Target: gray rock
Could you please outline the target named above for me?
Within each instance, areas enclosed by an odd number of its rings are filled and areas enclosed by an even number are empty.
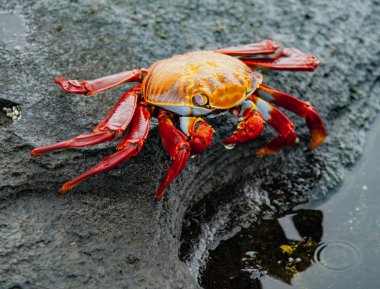
[[[373,120],[379,107],[380,60],[379,31],[380,5],[379,1],[282,1],[280,6],[279,1],[145,1],[31,1],[9,0],[0,3],[0,106],[17,105],[21,107],[22,119],[12,121],[1,114],[0,122],[0,288],[199,288],[187,265],[179,260],[180,239],[185,211],[190,212],[196,203],[205,198],[213,199],[213,195],[227,187],[238,194],[242,187],[255,186],[267,191],[277,185],[270,195],[276,211],[283,205],[290,207],[310,199],[321,200],[342,180],[344,167],[353,163],[361,154],[365,130]],[[291,46],[319,56],[323,63],[315,73],[263,72],[266,83],[313,103],[325,121],[329,135],[327,142],[314,152],[306,152],[308,133],[302,119],[289,115],[296,125],[300,143],[274,156],[258,159],[254,157],[254,150],[269,140],[273,133],[270,129],[256,142],[242,145],[226,152],[219,141],[233,130],[234,120],[223,116],[212,122],[218,132],[212,148],[203,155],[191,160],[184,172],[170,187],[163,201],[155,203],[153,193],[170,163],[158,137],[157,130],[153,128],[142,154],[113,170],[94,177],[76,188],[63,198],[56,193],[60,185],[113,152],[112,144],[76,150],[68,150],[34,158],[29,155],[32,148],[61,140],[91,130],[129,85],[125,85],[89,98],[65,93],[52,82],[55,75],[62,75],[78,79],[90,79],[133,68],[148,67],[156,60],[190,50],[218,48],[262,40],[273,39],[285,46]]]

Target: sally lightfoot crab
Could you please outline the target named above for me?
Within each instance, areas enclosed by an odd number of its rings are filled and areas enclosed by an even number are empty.
[[[156,198],[160,199],[171,181],[182,171],[190,156],[200,154],[210,146],[214,130],[202,117],[213,116],[228,111],[239,118],[239,123],[234,133],[222,142],[228,148],[240,143],[250,141],[260,135],[266,122],[279,132],[269,144],[256,152],[258,156],[268,155],[294,143],[297,139],[293,123],[281,112],[273,104],[288,110],[304,118],[311,134],[310,150],[316,148],[324,141],[326,134],[321,118],[310,103],[301,101],[293,96],[276,90],[262,83],[263,77],[255,68],[264,68],[278,70],[299,70],[314,71],[319,64],[314,56],[307,55],[295,49],[287,48],[278,52],[279,45],[269,39],[257,43],[211,51],[199,51],[186,53],[156,62],[148,69],[139,69],[127,71],[93,80],[79,81],[56,77],[55,82],[68,92],[89,95],[95,94],[126,82],[135,82],[140,83],[125,93],[92,132],[85,134],[51,145],[32,150],[32,155],[38,155],[46,152],[65,148],[84,147],[114,140],[122,134],[124,136],[116,147],[118,151],[102,160],[96,165],[77,177],[63,185],[59,192],[64,193],[93,175],[105,170],[110,169],[140,152],[148,134],[150,118],[155,116],[158,120],[158,130],[164,146],[168,152],[172,161],[170,167],[156,193]],[[255,58],[255,55],[271,55],[272,56]]]

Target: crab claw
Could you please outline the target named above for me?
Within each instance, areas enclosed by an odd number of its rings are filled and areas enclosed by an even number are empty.
[[[260,135],[264,128],[264,121],[263,117],[260,112],[256,111],[252,111],[247,115],[243,121],[239,122],[237,129],[232,135],[224,140],[223,144],[228,147],[238,143],[247,141],[252,140]]]
[[[264,54],[272,54],[280,47],[277,43],[272,40],[264,40],[260,42],[244,45],[239,46],[229,47],[213,51],[216,52],[229,55],[243,55],[248,56]]]
[[[236,131],[229,137],[222,142],[227,148],[232,146],[238,143],[244,142],[252,140],[260,135],[263,130],[264,126],[264,121],[263,117],[260,112],[256,111],[252,111],[246,116],[244,120],[239,123]]]
[[[180,117],[180,127],[182,131],[188,136],[188,140],[190,147],[191,151],[191,155],[197,155],[203,152],[211,145],[213,136],[214,130],[205,120],[199,117]]]
[[[292,48],[286,48],[274,57],[270,58],[260,58],[258,59],[242,58],[239,59],[249,66],[260,67],[276,70],[299,70],[314,71],[318,67],[320,63],[315,56],[309,55],[302,52],[296,49]]]
[[[211,144],[212,142],[212,138],[214,131],[214,129],[204,121],[201,118],[201,122],[198,126],[195,131],[193,130],[190,134],[190,138],[189,142],[191,149],[191,153],[192,155],[196,155],[200,154],[206,150]]]
[[[79,94],[85,94],[89,93],[90,89],[86,88],[85,82],[81,82],[77,80],[68,80],[60,76],[55,78],[55,82],[60,86],[67,92],[69,92]]]

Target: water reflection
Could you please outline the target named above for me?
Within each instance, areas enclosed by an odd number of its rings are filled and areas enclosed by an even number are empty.
[[[247,228],[243,228],[240,232],[233,237],[225,241],[222,241],[216,249],[210,252],[207,267],[202,275],[201,285],[205,288],[235,288],[243,289],[248,288],[252,289],[257,288],[262,288],[260,279],[264,276],[268,275],[290,285],[294,276],[300,272],[304,271],[313,264],[313,259],[317,249],[320,244],[323,233],[322,223],[323,219],[323,212],[316,210],[299,210],[282,218],[273,220],[262,220],[260,224]]]
[[[265,220],[259,225],[244,229],[238,234],[226,241],[222,241],[215,250],[209,251],[210,257],[203,273],[201,282],[204,288],[242,289],[246,288],[285,289],[319,289],[323,288],[346,289],[369,289],[380,288],[379,270],[380,266],[380,165],[380,156],[379,152],[380,144],[380,117],[374,125],[372,132],[368,136],[362,158],[352,170],[346,171],[346,176],[344,182],[337,193],[319,203],[312,203],[303,205],[316,210],[299,211],[294,215],[289,215],[273,221]]]

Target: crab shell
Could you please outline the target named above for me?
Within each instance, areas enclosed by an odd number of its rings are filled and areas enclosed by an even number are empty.
[[[142,91],[145,101],[183,116],[197,116],[210,114],[215,110],[225,110],[234,107],[246,99],[262,82],[262,75],[249,67],[237,58],[230,56],[210,51],[195,51],[161,60],[152,65],[142,83]]]

